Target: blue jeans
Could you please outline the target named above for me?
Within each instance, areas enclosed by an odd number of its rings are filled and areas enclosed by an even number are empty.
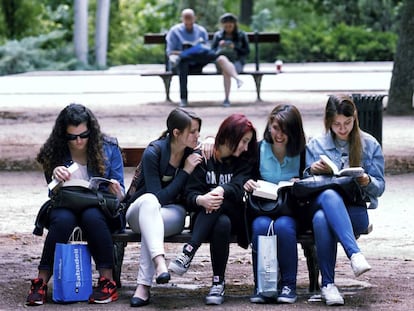
[[[326,190],[319,195],[315,200],[312,207],[314,213],[312,221],[319,267],[322,275],[322,286],[326,286],[327,284],[334,283],[335,271],[335,266],[337,254],[337,241],[341,244],[348,258],[349,258],[355,253],[360,252],[355,236],[365,231],[369,223],[367,209],[365,206],[346,206],[341,196],[335,190]]]
[[[296,290],[297,263],[298,259],[296,227],[296,222],[292,217],[286,216],[281,216],[274,221],[274,231],[277,236],[277,251],[280,274],[281,274],[281,286],[288,286],[292,289]],[[270,217],[264,216],[260,216],[255,218],[252,225],[252,254],[255,288],[257,288],[257,251],[258,235],[266,235],[270,224],[272,220]]]
[[[50,222],[47,236],[45,240],[41,260],[38,269],[45,270],[53,272],[54,255],[56,243],[67,243],[70,236],[74,228],[79,225],[82,230],[83,236],[87,240],[89,249],[94,260],[97,269],[112,269],[114,264],[113,257],[113,245],[111,232],[105,217],[99,208],[89,208],[85,210],[79,215],[77,215],[69,209],[61,208],[51,208],[49,216]]]

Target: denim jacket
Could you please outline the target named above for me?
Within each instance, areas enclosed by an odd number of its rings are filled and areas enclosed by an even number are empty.
[[[366,173],[370,176],[371,182],[366,186],[361,187],[370,204],[368,208],[377,208],[378,204],[378,197],[381,196],[385,189],[384,168],[385,165],[384,158],[381,147],[375,138],[369,134],[361,131],[361,135],[363,148],[362,161],[361,165],[364,169]],[[341,167],[341,158],[342,152],[336,148],[334,141],[330,132],[326,134],[309,141],[306,147],[306,165],[305,174],[309,175],[310,168],[311,164],[319,160],[320,155],[325,154],[339,167]]]

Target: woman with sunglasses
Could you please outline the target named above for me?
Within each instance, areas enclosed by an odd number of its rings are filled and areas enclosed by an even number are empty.
[[[53,179],[60,183],[72,179],[80,179],[87,180],[96,176],[104,177],[113,181],[108,186],[101,185],[100,190],[115,194],[121,201],[124,196],[123,160],[116,139],[105,135],[101,131],[97,119],[89,109],[79,104],[70,104],[61,111],[56,120],[52,132],[41,149],[36,160],[42,165],[46,180],[49,184]],[[87,240],[89,248],[99,274],[99,280],[89,299],[89,303],[108,303],[118,299],[117,287],[112,277],[113,259],[113,244],[111,234],[122,226],[122,221],[107,219],[98,206],[94,208],[89,208],[77,213],[70,209],[55,207],[49,210],[47,227],[48,231],[38,269],[38,277],[32,280],[29,294],[26,301],[26,305],[33,306],[41,305],[47,301],[47,284],[53,273],[54,254],[56,243],[66,243],[75,227],[80,226]],[[78,170],[71,173],[68,167],[76,162]]]

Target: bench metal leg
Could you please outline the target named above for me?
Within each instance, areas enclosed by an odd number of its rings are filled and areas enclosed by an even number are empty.
[[[166,97],[166,101],[171,102],[170,95],[170,87],[171,83],[172,75],[164,75],[159,77],[163,78],[162,79],[164,84]]]
[[[124,255],[124,250],[127,244],[126,242],[120,242],[116,241],[113,245],[114,245],[113,257],[114,257],[113,278],[116,283],[118,288],[121,288],[121,272]]]
[[[307,263],[309,278],[309,292],[312,293],[319,292],[320,288],[319,282],[318,277],[319,279],[319,267],[317,261],[316,249],[315,245],[312,245],[307,243],[303,243],[302,246]]]
[[[260,98],[261,86],[261,82],[263,75],[264,74],[254,73],[252,75],[254,79],[256,88],[257,97],[257,101],[262,101],[261,96]]]

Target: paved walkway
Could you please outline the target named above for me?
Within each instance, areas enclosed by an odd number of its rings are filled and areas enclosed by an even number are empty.
[[[162,70],[162,65],[131,65],[115,67],[102,71],[50,72],[36,72],[0,77],[0,107],[14,107],[18,105],[22,107],[47,106],[54,106],[71,101],[81,101],[89,104],[110,105],[120,102],[124,104],[145,104],[151,102],[159,102],[165,99],[162,81],[159,77],[142,77],[138,74],[147,71]],[[392,62],[370,62],[368,63],[322,63],[288,64],[283,65],[283,74],[264,76],[262,82],[262,99],[266,101],[274,100],[280,92],[335,92],[340,91],[351,92],[376,92],[386,94],[390,84]],[[215,76],[207,77],[194,76],[189,79],[189,101],[203,101],[207,100],[219,101],[223,100],[223,91],[222,80]],[[230,98],[234,101],[256,101],[254,79],[248,76],[243,76],[245,83],[241,89],[233,92]],[[171,97],[173,101],[179,101],[179,91],[178,78],[173,78],[171,88]],[[260,69],[272,72],[276,69],[273,64],[262,64]],[[212,70],[212,64],[205,70]]]

